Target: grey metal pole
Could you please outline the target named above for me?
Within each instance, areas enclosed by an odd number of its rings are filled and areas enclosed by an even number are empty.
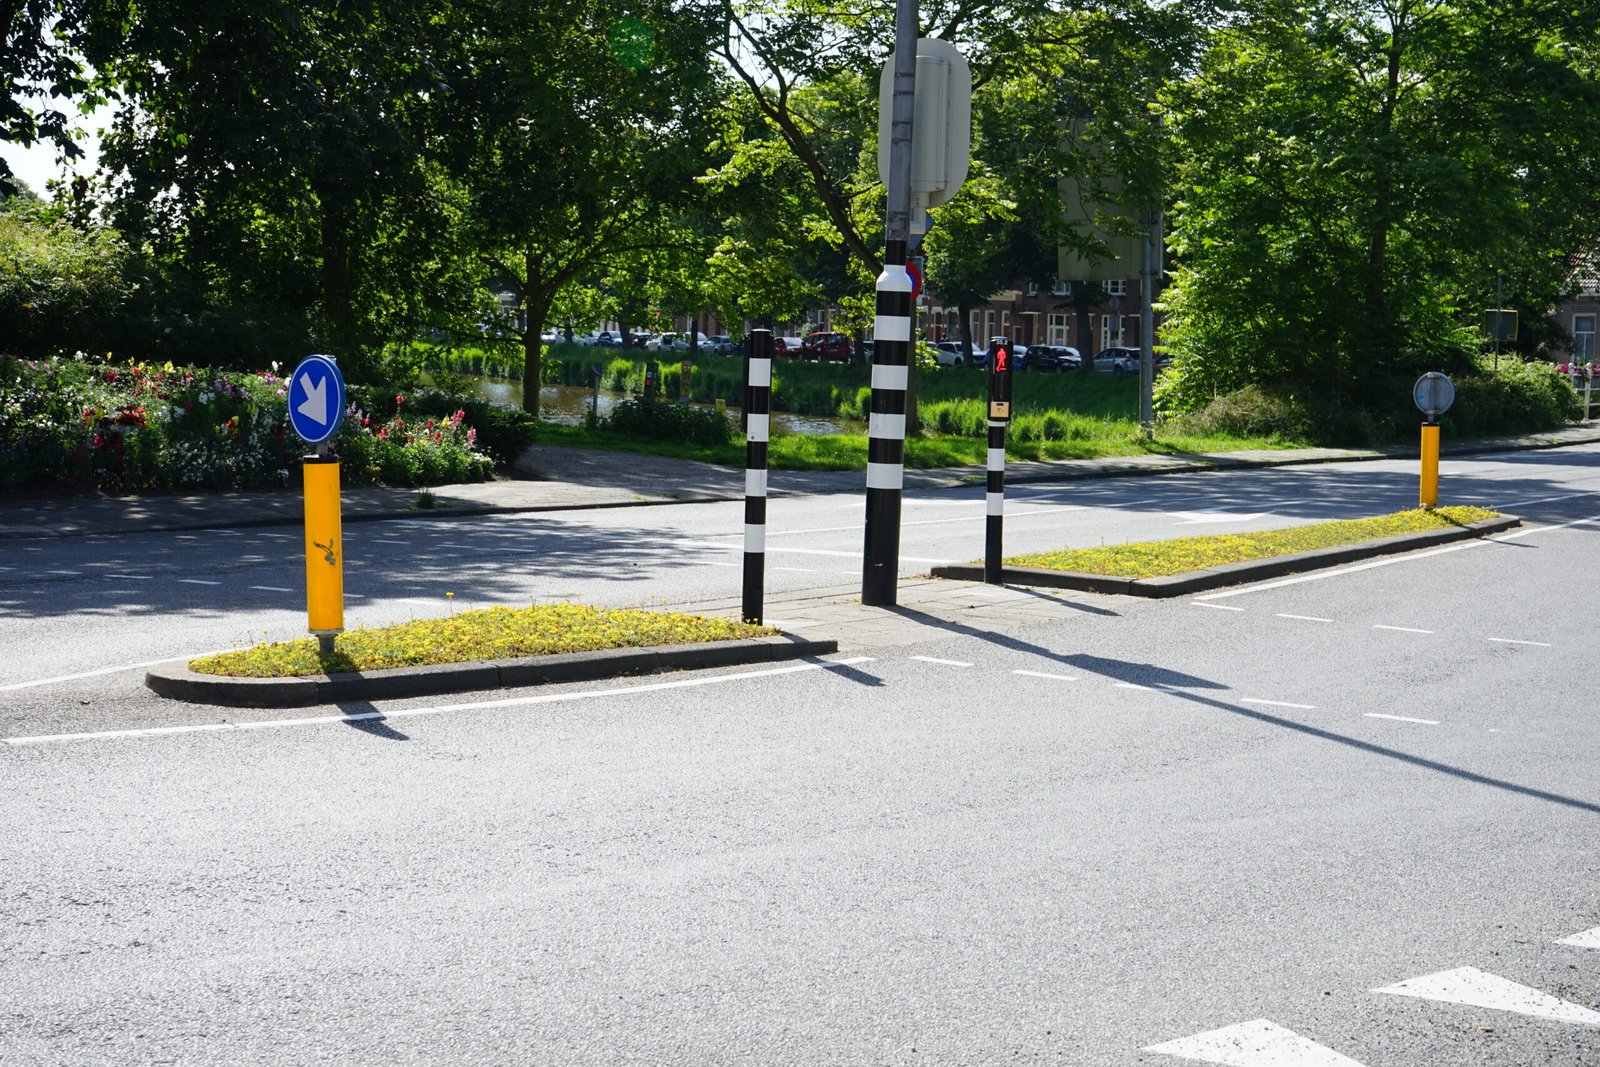
[[[890,607],[897,602],[898,554],[903,483],[906,401],[911,359],[911,280],[906,268],[909,217],[918,22],[918,0],[897,0],[887,199],[885,264],[876,282],[876,310],[870,408],[862,603]]]
[[[1154,356],[1153,293],[1156,271],[1157,212],[1149,212],[1146,216],[1146,232],[1142,247],[1140,324],[1141,334],[1139,421],[1141,438],[1149,439],[1153,434],[1153,392]]]

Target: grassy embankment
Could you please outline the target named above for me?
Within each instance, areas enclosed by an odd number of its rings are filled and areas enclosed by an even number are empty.
[[[1415,509],[1367,519],[1335,521],[1267,531],[1212,535],[1021,555],[1005,559],[1006,565],[1132,578],[1164,577],[1220,565],[1267,558],[1315,549],[1359,543],[1399,534],[1436,530],[1499,517],[1498,513],[1474,507],[1443,507],[1432,510]]]
[[[1179,435],[1158,426],[1152,440],[1141,440],[1137,420],[1137,381],[1133,376],[1021,373],[1014,380],[1014,417],[1008,430],[1007,454],[1015,460],[1054,460],[1157,453],[1173,454],[1298,447],[1306,442],[1260,437]],[[986,452],[986,374],[979,369],[923,368],[916,373],[917,406],[923,429],[906,440],[906,465],[915,469],[983,464]],[[869,367],[779,360],[774,369],[772,407],[776,411],[865,421],[870,397]],[[614,392],[642,392],[645,355],[622,356],[617,350],[556,345],[545,356],[545,382],[588,387],[593,366],[601,369],[601,387]],[[605,429],[540,425],[539,438],[546,443],[641,451],[734,465],[743,461],[742,443],[697,446],[678,441],[645,440]],[[867,445],[866,433],[830,435],[776,434],[769,449],[769,465],[775,469],[865,469]],[[736,409],[742,393],[743,360],[737,357],[700,356],[692,365],[687,392],[689,399],[709,404],[719,399]],[[514,355],[479,348],[426,357],[447,371],[500,374],[521,369]],[[680,359],[660,360],[663,395],[679,396],[681,381]]]

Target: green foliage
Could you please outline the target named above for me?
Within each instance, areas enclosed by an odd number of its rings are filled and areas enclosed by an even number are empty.
[[[82,351],[103,354],[119,341],[125,322],[127,305],[137,285],[130,271],[127,244],[113,231],[100,226],[80,227],[62,218],[52,218],[39,209],[0,210],[0,321],[7,325],[0,339],[0,351],[16,356],[39,358]]]
[[[728,418],[713,411],[688,405],[638,397],[630,397],[618,402],[603,422],[610,431],[646,438],[685,441],[700,445],[715,446],[728,444],[732,440],[733,432]]]
[[[680,613],[596,608],[573,604],[549,604],[517,609],[502,606],[378,628],[360,628],[336,635],[332,653],[322,654],[316,639],[271,643],[191,660],[188,668],[199,673],[237,677],[293,677],[473,661],[776,636],[775,629],[748,623]]]
[[[253,374],[138,363],[111,365],[72,359],[30,361],[0,355],[0,491],[44,487],[116,491],[282,487],[296,481],[306,447],[287,427],[286,381],[269,371]],[[364,392],[352,390],[353,406],[331,445],[344,462],[343,478],[350,483],[420,484],[481,479],[490,475],[494,461],[474,448],[478,433],[461,408],[433,417],[390,413],[373,418],[362,407]]]

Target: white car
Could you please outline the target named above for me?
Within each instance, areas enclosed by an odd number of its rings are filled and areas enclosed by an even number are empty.
[[[975,353],[969,353],[963,343],[959,341],[942,341],[937,343],[935,347],[937,361],[940,366],[951,366],[960,367],[981,363]]]

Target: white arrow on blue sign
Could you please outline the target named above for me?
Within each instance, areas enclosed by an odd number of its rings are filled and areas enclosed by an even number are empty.
[[[310,445],[321,444],[332,437],[342,422],[346,405],[346,391],[340,370],[331,356],[316,354],[305,357],[291,375],[288,395],[290,424],[295,433]]]

